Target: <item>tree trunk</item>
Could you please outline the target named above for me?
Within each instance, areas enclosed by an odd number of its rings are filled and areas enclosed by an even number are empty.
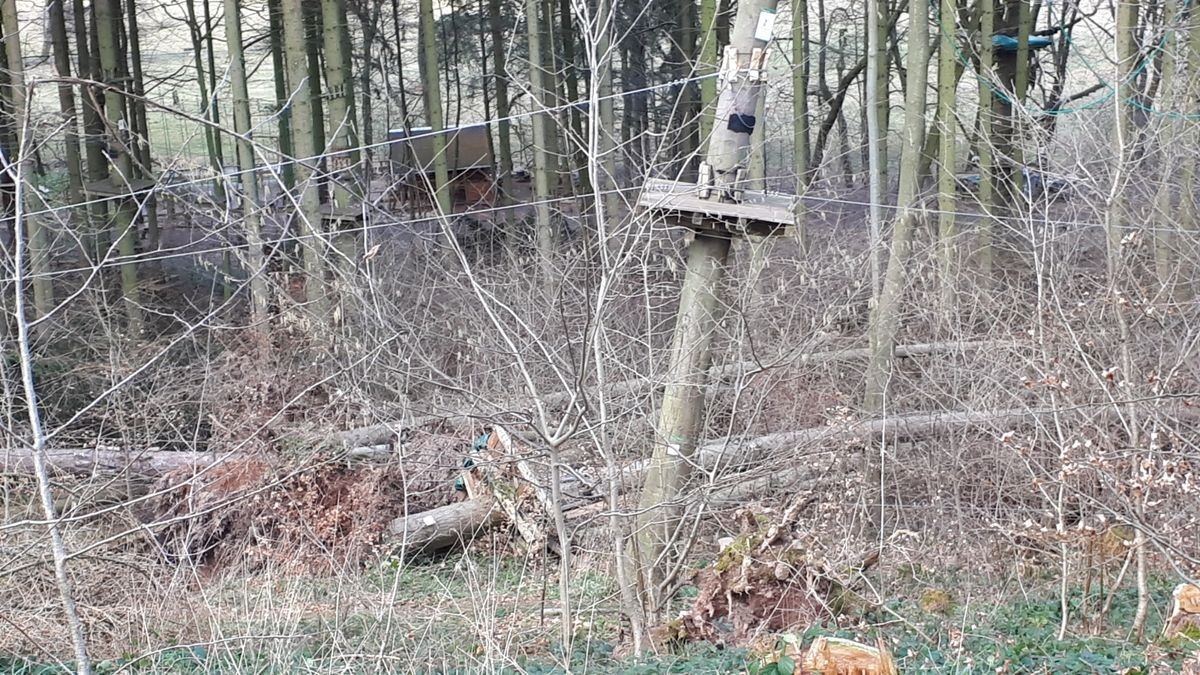
[[[205,143],[210,167],[214,173],[213,188],[215,201],[219,204],[225,204],[225,186],[222,178],[223,174],[218,146],[220,142],[219,133],[216,128],[217,121],[213,119],[214,106],[210,97],[209,83],[206,75],[204,61],[204,34],[195,9],[195,0],[186,0],[185,5],[192,46],[193,65],[195,69],[195,76],[201,103],[201,116],[214,124],[204,126]]]
[[[330,202],[333,209],[346,209],[358,207],[363,194],[360,180],[363,175],[361,154],[358,150],[352,71],[351,72],[349,28],[343,0],[321,0],[324,65],[330,146],[326,163],[331,196]],[[355,262],[361,257],[359,242],[363,233],[354,231],[336,231],[331,234],[339,255],[334,256],[335,265],[343,270],[336,278],[344,277],[353,270]],[[333,218],[331,222],[334,228],[351,227],[358,221]]]
[[[717,0],[700,0],[699,18],[700,22],[699,49],[698,61],[694,73],[699,77],[710,76],[716,73],[719,66],[720,56],[717,31]],[[714,126],[717,95],[717,81],[715,77],[708,77],[700,81],[700,110],[699,129],[701,149],[706,149]],[[798,0],[797,5],[801,7],[806,0]]]
[[[349,207],[353,202],[354,194],[349,186],[356,182],[358,169],[354,168],[349,172],[335,170],[335,167],[357,166],[358,152],[355,148],[356,127],[354,103],[353,82],[349,65],[349,36],[347,23],[344,14],[344,3],[340,0],[321,0],[322,40],[324,55],[325,98],[327,105],[329,132],[329,171],[334,205],[340,208]]]
[[[294,157],[294,151],[291,128],[292,124],[292,111],[288,103],[288,91],[286,77],[285,50],[283,42],[282,13],[281,0],[268,0],[269,38],[275,87],[276,105],[278,112],[278,133],[279,151],[285,158]],[[295,176],[293,163],[285,159],[282,163],[281,174],[284,189],[289,191],[295,188]]]
[[[493,72],[495,111],[498,119],[497,126],[498,167],[499,173],[497,177],[498,199],[498,206],[506,206],[510,201],[513,166],[511,138],[510,106],[508,92],[508,76],[503,25],[504,19],[501,0],[487,0],[491,38],[491,55],[493,62]]]
[[[230,63],[229,75],[231,82],[234,131],[238,135],[236,146],[242,194],[242,213],[247,242],[246,263],[250,289],[251,322],[260,331],[266,325],[268,300],[263,257],[263,246],[261,234],[260,203],[260,193],[253,144],[249,137],[252,122],[243,48],[240,0],[224,0],[225,26]]]
[[[1173,215],[1175,186],[1174,177],[1180,173],[1180,164],[1187,160],[1175,149],[1185,136],[1182,115],[1186,115],[1187,101],[1176,90],[1176,56],[1180,43],[1175,26],[1182,24],[1178,0],[1165,0],[1164,15],[1168,24],[1161,46],[1161,78],[1160,85],[1162,105],[1173,113],[1167,121],[1165,142],[1160,142],[1160,154],[1159,183],[1155,197],[1153,222],[1160,224],[1152,233],[1154,244],[1154,264],[1159,285],[1164,297],[1171,298],[1175,295],[1174,290],[1177,264],[1173,250],[1175,243]],[[1190,151],[1182,155],[1192,155]]]
[[[683,282],[670,356],[669,383],[664,393],[656,433],[656,441],[639,505],[640,514],[637,521],[639,561],[648,614],[655,615],[664,608],[674,560],[677,556],[676,526],[680,523],[677,499],[691,470],[691,459],[703,427],[705,390],[711,358],[711,344],[720,319],[721,306],[718,294],[730,246],[730,238],[697,233],[688,251],[688,268]],[[775,12],[776,0],[743,0],[739,4],[730,44],[739,52],[738,77],[723,83],[717,107],[717,120],[753,115],[762,92],[762,83],[750,81],[749,64],[753,49],[765,47],[766,41],[756,37],[759,15]],[[738,187],[736,167],[745,166],[752,141],[749,124],[737,130],[719,124],[708,146],[707,162],[714,174],[713,198],[721,199]]]
[[[956,24],[957,9],[955,0],[942,0],[938,14],[940,39],[938,73],[937,117],[935,124],[940,123],[939,139],[940,143],[938,180],[939,270],[941,308],[949,321],[955,305],[955,268],[956,234],[955,211],[957,207],[955,171],[955,158],[957,134],[957,125],[955,120],[956,92],[959,70],[955,56]]]
[[[548,113],[540,112],[546,108],[549,94],[545,81],[547,75],[543,67],[542,56],[542,27],[539,12],[539,0],[525,0],[532,105],[535,112],[532,117],[533,133],[535,220],[537,249],[540,257],[540,265],[544,283],[550,283],[550,267],[556,239],[548,201],[551,197],[550,161],[548,144],[551,119]]]
[[[983,211],[978,227],[977,258],[980,284],[990,284],[993,273],[994,256],[992,242],[995,227],[996,199],[993,117],[995,106],[993,95],[993,86],[990,77],[979,77],[979,128],[978,159],[980,180],[979,198]],[[979,0],[980,10],[979,48],[980,54],[980,73],[994,73],[994,52],[992,37],[995,31],[995,13],[994,0]]]
[[[927,0],[910,0],[909,16],[915,18],[910,22],[907,59],[908,81],[905,105],[904,143],[901,160],[897,216],[893,229],[891,248],[885,277],[871,317],[869,332],[872,355],[868,361],[865,376],[864,410],[870,415],[884,412],[887,402],[888,384],[892,375],[895,343],[900,321],[901,304],[905,282],[905,269],[911,248],[911,240],[919,214],[917,204],[919,164],[925,124],[928,23],[923,19],[928,13]],[[868,448],[866,466],[868,493],[874,495],[869,504],[872,520],[877,529],[883,526],[882,462]]]
[[[809,33],[807,0],[793,0],[792,47],[793,121],[793,169],[796,195],[801,198],[796,200],[794,234],[801,256],[807,254],[808,244],[804,196],[809,185],[809,131],[808,108],[809,70],[808,62],[809,54],[808,41]]]
[[[1107,252],[1107,267],[1111,309],[1115,316],[1119,334],[1120,376],[1131,381],[1135,374],[1131,348],[1130,322],[1123,301],[1129,271],[1123,259],[1123,240],[1130,210],[1126,195],[1130,179],[1129,173],[1133,148],[1133,99],[1137,94],[1133,81],[1139,50],[1136,41],[1140,4],[1140,0],[1126,0],[1117,6],[1114,36],[1116,44],[1116,84],[1112,141],[1114,166],[1106,214]],[[1137,605],[1130,632],[1137,643],[1142,641],[1149,608],[1149,595],[1146,582],[1147,542],[1143,529],[1135,525],[1144,519],[1144,495],[1134,502],[1133,512],[1127,515],[1135,530],[1134,550],[1137,585]],[[1135,402],[1131,399],[1127,406],[1126,424],[1130,447],[1139,447],[1139,417]],[[1137,481],[1139,469],[1135,469],[1131,480]],[[1141,465],[1135,456],[1134,467]]]
[[[141,55],[140,34],[137,19],[139,11],[136,0],[128,0],[127,5],[128,29],[128,48],[132,69],[131,90],[134,95],[130,102],[131,125],[136,141],[131,149],[134,153],[139,177],[150,178],[154,175],[145,100],[145,81]],[[146,246],[147,250],[158,250],[160,237],[156,198],[152,195],[148,198],[145,210],[147,221]]]
[[[36,141],[32,136],[32,123],[24,74],[23,57],[19,37],[18,11],[15,0],[4,0],[2,11],[5,55],[8,66],[9,85],[8,89],[15,132],[16,147],[11,160],[23,166],[20,178],[27,181],[32,179],[32,163],[28,160],[33,157]],[[40,218],[28,216],[20,219],[19,225],[25,229],[29,252],[29,268],[34,299],[33,308],[37,318],[47,316],[53,309],[55,301],[52,280],[49,275],[51,267],[51,256],[48,246],[48,237]],[[30,197],[24,210],[28,212],[37,210],[35,199]],[[21,192],[32,196],[32,187],[28,187]]]
[[[68,198],[71,203],[79,203],[82,197],[83,169],[79,141],[79,120],[76,115],[76,109],[73,85],[66,83],[59,83],[58,88],[60,111],[64,119],[64,144],[68,175]],[[65,18],[64,0],[50,0],[47,5],[50,32],[57,75],[63,79],[70,78],[72,73],[69,42]]]
[[[118,51],[117,29],[121,18],[120,0],[97,0],[95,19],[102,81],[110,87],[104,97],[107,128],[116,135],[107,141],[115,174],[111,174],[110,180],[116,188],[127,185],[134,175],[133,161],[129,151],[132,146],[128,131],[121,92],[124,88],[123,75],[123,62]],[[143,320],[136,262],[123,262],[120,266],[121,288],[125,303],[128,333],[134,339],[140,338],[143,328]],[[113,221],[113,234],[117,241],[118,254],[127,260],[135,255],[135,223],[136,207],[132,199],[125,198],[118,203]]]
[[[297,160],[294,170],[299,208],[296,216],[305,272],[305,289],[307,300],[314,304],[315,312],[320,319],[327,315],[328,303],[325,285],[325,244],[318,188],[312,177],[322,148],[318,146],[313,121],[313,101],[307,45],[308,41],[302,0],[282,0],[283,33],[289,82],[292,92],[292,126],[294,146]]]
[[[436,39],[436,27],[432,0],[420,0],[421,37],[425,80],[424,85],[427,122],[433,134],[432,142],[434,185],[437,206],[441,214],[446,215],[450,214],[452,209],[448,165],[445,151],[447,138],[442,132],[444,128],[442,105],[440,96],[440,80]],[[430,167],[421,167],[422,171],[428,173]]]

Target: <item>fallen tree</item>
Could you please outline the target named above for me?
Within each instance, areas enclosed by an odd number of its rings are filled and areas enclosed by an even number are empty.
[[[406,430],[421,428],[435,423],[468,424],[479,418],[468,415],[453,414],[449,415],[429,415],[342,431],[333,435],[331,441],[343,448],[390,444],[403,437]],[[709,376],[714,382],[737,376],[752,377],[761,373],[781,368],[811,366],[867,358],[870,354],[869,348],[846,348],[826,351],[800,353],[773,363],[764,364],[759,362],[745,361],[713,368]],[[910,358],[944,353],[967,352],[1006,344],[998,341],[970,341],[966,342],[938,342],[895,347],[895,358]],[[661,382],[640,378],[622,381],[604,386],[605,394],[610,397],[628,396],[660,388]],[[557,392],[542,397],[540,402],[549,407],[569,405],[578,392]]]
[[[883,435],[895,440],[922,436],[939,431],[970,426],[1009,424],[1050,415],[1054,410],[1008,409],[1000,411],[913,413],[877,419],[774,433],[752,438],[728,437],[714,440],[699,446],[695,455],[698,464],[705,469],[733,469],[761,461],[764,456],[781,450],[832,441],[869,440]],[[153,477],[188,468],[201,469],[219,461],[247,457],[238,453],[225,453],[173,451],[131,451],[100,449],[53,449],[46,451],[46,462],[51,471],[61,474],[85,475],[104,474],[126,474]],[[33,451],[25,446],[0,450],[0,472],[31,475],[33,468]],[[352,448],[344,454],[347,459],[389,459],[395,456],[386,446]],[[1100,403],[1057,411],[1062,416],[1073,416],[1108,405]],[[625,475],[639,476],[645,469],[646,459],[629,465],[622,470]]]

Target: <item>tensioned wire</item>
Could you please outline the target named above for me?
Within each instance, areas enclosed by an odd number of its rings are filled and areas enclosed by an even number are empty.
[[[231,244],[207,248],[109,258],[92,265],[32,275],[24,275],[25,278],[39,278],[95,271],[102,268],[238,250],[244,248],[244,244]],[[710,73],[670,81],[638,89],[614,93],[596,100],[609,100],[716,77],[720,73]],[[446,215],[432,215],[426,217],[340,229],[337,233],[351,233],[437,221]],[[483,121],[477,124],[487,124],[519,119],[539,114],[555,112],[591,103],[591,98],[578,101]],[[570,196],[469,211],[470,215],[480,215],[523,207],[577,200],[581,196]],[[122,194],[39,210],[27,213],[29,217],[85,207],[94,204],[128,198]],[[289,158],[271,149],[285,161],[304,162],[388,145],[396,141],[390,139],[362,146],[329,152],[304,159]],[[871,202],[807,195],[802,195],[800,200],[818,203],[870,207]],[[329,237],[334,233],[313,233],[306,235],[291,235],[261,242],[266,246],[276,246],[283,243],[313,238]],[[1105,227],[1102,223],[1079,221],[1051,221],[1056,225],[1067,227]],[[641,186],[589,192],[581,198],[641,190]],[[923,212],[935,214],[950,214],[967,217],[980,217],[979,213],[922,208]],[[212,176],[169,184],[169,188],[208,183],[216,178]],[[1183,229],[1139,226],[1118,226],[1125,229],[1178,232],[1188,231]],[[1000,222],[1008,221],[1022,223],[1028,222],[1028,217],[991,215],[990,219]],[[223,175],[228,178],[249,173],[266,171],[262,166],[249,170],[240,170]],[[409,140],[448,133],[446,131],[436,132],[432,130],[405,137]],[[955,42],[955,49],[965,66],[971,66]],[[896,210],[904,207],[888,203],[880,203],[879,207]],[[1004,94],[989,81],[977,74],[981,82],[985,82],[999,94]],[[1142,70],[1147,66],[1150,54],[1138,65]],[[939,25],[943,30],[945,26],[939,16]],[[1082,108],[1076,108],[1059,112],[1077,111]],[[13,277],[1,280],[10,283]]]
[[[436,221],[451,215],[480,215],[519,208],[584,199],[592,197],[641,191],[643,185],[599,191],[593,191],[584,195],[558,197],[536,202],[527,202],[471,211],[465,214],[430,215],[401,221],[377,223],[342,229],[334,233],[315,233],[287,236],[261,241],[262,245],[273,247],[290,242],[328,238],[338,234],[349,234]],[[228,244],[195,250],[178,250],[157,255],[140,254],[132,256],[108,258],[95,264],[43,273],[23,275],[23,279],[45,278],[78,273],[93,273],[100,269],[129,264],[136,264],[245,249],[245,244]],[[958,217],[986,219],[995,222],[1026,225],[1031,222],[1067,228],[1104,228],[1110,225],[1098,222],[1054,220],[1020,216],[991,215],[977,212],[954,211],[931,208],[920,208],[921,213],[936,214],[951,214]],[[830,197],[802,195],[797,198],[815,205],[830,204],[863,207],[871,207],[871,202]],[[1200,230],[1139,225],[1116,225],[1121,230],[1160,232],[1200,235]],[[895,210],[914,208],[888,203],[879,203],[880,208]],[[4,283],[17,281],[12,276],[0,279]]]

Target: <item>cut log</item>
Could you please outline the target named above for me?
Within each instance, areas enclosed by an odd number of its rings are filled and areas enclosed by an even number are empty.
[[[477,498],[451,504],[393,520],[388,529],[391,541],[402,547],[406,554],[412,555],[439,551],[466,543],[483,531],[503,521],[503,514],[488,498]]]
[[[740,375],[748,377],[780,368],[814,366],[869,357],[869,348],[845,348],[819,352],[809,352],[788,356],[775,363],[740,362],[713,368],[709,377],[714,382]],[[336,433],[333,438],[334,443],[346,448],[394,443],[405,430],[418,428],[439,422],[458,424],[468,424],[480,418],[467,415],[429,415],[392,423],[383,423]],[[962,353],[1012,344],[998,341],[968,341],[964,342],[938,342],[895,347],[895,358],[908,358],[955,352]],[[621,381],[605,386],[605,394],[610,397],[628,396],[660,388],[663,383],[643,378]],[[542,404],[551,407],[570,404],[575,392],[557,392],[541,397]]]

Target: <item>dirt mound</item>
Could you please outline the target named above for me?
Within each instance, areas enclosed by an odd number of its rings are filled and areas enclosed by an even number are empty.
[[[159,480],[154,498],[142,515],[159,554],[170,563],[191,562],[214,570],[235,565],[255,570],[268,564],[310,573],[328,573],[363,564],[378,556],[383,535],[390,521],[402,515],[420,512],[455,499],[454,480],[461,468],[461,452],[443,436],[442,443],[426,443],[422,449],[405,448],[402,460],[382,465],[315,459],[287,462],[269,456],[225,461],[198,475],[190,469],[172,472]]]

